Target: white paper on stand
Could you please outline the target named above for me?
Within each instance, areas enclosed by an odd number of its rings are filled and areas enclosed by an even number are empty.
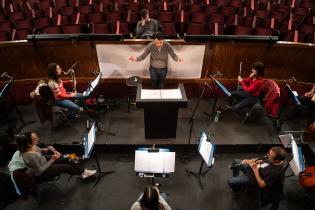
[[[147,171],[147,172],[156,173],[163,173],[163,159],[164,153],[160,152],[148,152],[148,159],[149,167]]]
[[[175,164],[175,152],[154,152],[142,151],[136,150],[135,155],[135,171],[138,172],[159,173],[169,173],[174,172]]]
[[[167,152],[169,153],[164,153],[163,161],[164,169],[164,173],[171,173],[175,171],[175,152]]]
[[[200,151],[199,149],[200,154],[203,158],[205,161],[207,165],[212,165],[212,159],[211,161],[210,156],[212,155],[213,145],[209,142],[205,140],[207,139],[202,138],[201,141],[202,141],[200,147]]]
[[[147,89],[142,89],[141,94],[141,99],[161,99],[161,90]]]
[[[177,89],[162,89],[161,91],[161,95],[162,99],[182,99],[182,95],[180,90],[179,88]]]
[[[135,171],[147,171],[149,167],[149,162],[147,161],[148,157],[148,152],[146,151],[136,151],[135,156]]]

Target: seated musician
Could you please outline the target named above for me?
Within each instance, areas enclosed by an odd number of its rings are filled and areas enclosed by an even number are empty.
[[[261,88],[263,84],[263,82],[262,78],[264,75],[264,64],[261,62],[255,62],[252,66],[251,72],[248,78],[243,79],[239,74],[238,78],[238,82],[239,81],[241,85],[243,90],[241,90],[231,91],[231,97],[238,99],[238,103],[231,107],[227,105],[226,109],[241,113],[244,108],[252,106],[256,103],[257,103]]]
[[[158,187],[154,186],[146,186],[144,193],[142,193],[137,201],[132,205],[131,210],[145,210],[149,209],[164,210],[171,210],[171,208],[166,201],[166,194],[164,193],[160,193]]]
[[[283,148],[279,147],[272,147],[269,151],[266,158],[256,159],[246,159],[242,160],[236,159],[232,161],[231,169],[233,170],[233,176],[228,180],[228,184],[233,192],[233,197],[237,199],[238,192],[244,188],[253,188],[262,189],[266,188],[273,190],[282,183],[284,177],[285,171],[283,161],[286,157],[286,152]],[[242,175],[238,175],[241,170],[243,173]]]
[[[48,66],[48,84],[52,91],[53,91],[55,99],[55,104],[58,106],[64,107],[69,109],[70,111],[70,117],[77,117],[79,112],[84,110],[82,109],[88,110],[88,108],[85,102],[85,98],[82,93],[78,93],[77,91],[71,92],[67,92],[65,88],[64,89],[64,84],[74,83],[71,85],[76,86],[76,81],[70,81],[72,80],[67,81],[63,81],[60,77],[60,76],[62,72],[62,68],[56,63],[50,63]],[[69,99],[73,99],[75,98],[79,99],[80,104],[81,106],[78,105],[71,100]]]
[[[16,139],[17,146],[21,156],[22,156],[24,163],[28,169],[27,172],[33,175],[36,182],[40,183],[44,181],[50,180],[55,177],[63,173],[67,173],[73,175],[80,175],[83,180],[95,174],[96,170],[83,169],[77,164],[67,158],[62,157],[60,153],[55,149],[51,145],[46,148],[39,148],[37,145],[39,141],[39,138],[35,132],[27,132],[22,135],[17,136]]]

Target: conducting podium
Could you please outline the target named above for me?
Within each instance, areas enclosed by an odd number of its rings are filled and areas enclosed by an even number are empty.
[[[146,139],[167,138],[176,138],[177,123],[178,115],[178,108],[182,108],[187,107],[187,99],[185,91],[183,84],[179,84],[178,89],[142,89],[142,85],[140,83],[137,87],[136,105],[139,107],[144,108],[145,137]]]

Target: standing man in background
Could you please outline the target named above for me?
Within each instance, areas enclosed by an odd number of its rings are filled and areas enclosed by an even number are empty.
[[[162,33],[158,32],[159,33],[156,33],[154,37],[154,41],[147,45],[144,52],[138,57],[136,57],[132,56],[128,59],[135,62],[138,62],[144,60],[149,54],[150,53],[151,54],[150,59],[150,65],[149,70],[153,88],[157,89],[161,89],[164,88],[164,85],[168,69],[167,67],[168,63],[168,55],[170,55],[174,61],[178,62],[182,62],[183,60],[177,56],[173,48],[170,43],[164,41],[164,37]]]

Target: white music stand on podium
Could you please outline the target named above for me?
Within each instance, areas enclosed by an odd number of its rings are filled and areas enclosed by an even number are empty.
[[[208,137],[204,131],[201,134],[199,143],[198,152],[202,158],[200,166],[199,171],[198,173],[190,171],[188,167],[187,168],[187,172],[188,176],[191,174],[198,178],[199,182],[199,184],[202,190],[204,189],[202,183],[202,176],[209,172],[210,168],[213,166],[214,162],[214,158],[215,144],[210,142],[208,139]],[[207,166],[208,170],[202,172],[204,164]]]
[[[134,168],[136,172],[139,177],[147,177],[151,178],[151,182],[153,186],[155,183],[154,178],[157,177],[168,177],[171,172],[172,174],[175,170],[175,152],[170,152],[169,149],[156,148],[152,147],[154,148],[140,148],[135,151],[135,168]]]

